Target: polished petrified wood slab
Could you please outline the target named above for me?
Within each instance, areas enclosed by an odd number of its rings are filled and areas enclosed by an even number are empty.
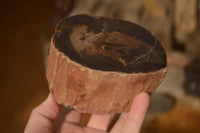
[[[93,17],[86,15],[77,15],[71,17],[65,18],[58,24],[52,39],[47,74],[50,90],[53,96],[58,103],[84,113],[99,113],[103,114],[108,113],[119,113],[128,111],[135,95],[142,91],[152,93],[158,86],[163,79],[167,71],[167,61],[165,52],[159,40],[155,37],[147,30],[139,25],[124,21],[115,19],[100,17]]]

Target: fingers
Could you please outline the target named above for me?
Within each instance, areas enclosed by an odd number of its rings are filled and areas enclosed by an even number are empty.
[[[53,121],[56,120],[59,115],[61,109],[58,105],[54,100],[50,94],[46,100],[40,105],[33,110],[30,118],[27,124],[25,129],[25,133],[48,133],[52,132],[53,128]],[[147,110],[149,103],[149,95],[146,93],[140,93],[134,100],[132,104],[132,106],[129,113],[123,114],[120,117],[118,121],[113,128],[111,132],[114,133],[122,133],[120,132],[130,133],[134,132],[135,133],[139,133],[141,126]],[[91,129],[95,129],[103,131],[107,131],[108,128],[114,116],[115,115],[98,115],[94,114],[96,115],[92,115],[86,127],[90,127]],[[73,111],[69,111],[65,109],[64,113],[62,114],[64,119],[64,121],[68,122],[68,124],[73,123],[80,123],[81,118],[81,114],[77,112]]]
[[[64,108],[60,117],[62,120],[60,121],[65,122],[70,122],[79,124],[81,120],[81,113],[80,113],[76,111],[70,110],[66,108]]]
[[[61,115],[60,115],[58,120],[57,121],[55,126],[54,127],[53,131],[56,132],[62,132],[62,130],[64,130],[66,126],[67,125],[71,123],[72,124],[77,124],[77,126],[80,122],[81,118],[81,114],[75,111],[70,110],[66,108],[63,108]]]
[[[147,109],[149,105],[149,95],[146,93],[142,92],[135,98],[132,104],[132,106],[128,114],[122,114],[119,119],[115,126],[113,128],[111,132],[114,133],[123,133],[121,132],[128,133],[139,133],[140,129],[146,113]]]
[[[56,120],[59,115],[60,111],[60,107],[59,106],[54,100],[51,95],[50,93],[46,100],[32,111],[30,118],[27,124],[24,132],[27,133],[48,133],[52,132],[53,125],[53,121]]]
[[[134,101],[130,110],[128,114],[127,118],[125,122],[124,128],[124,132],[130,133],[134,132],[135,133],[139,133],[140,129],[144,119],[147,109],[149,105],[149,100],[150,102],[149,95],[146,93],[142,93],[138,95]]]
[[[111,131],[111,133],[123,133],[122,130],[126,119],[128,114],[127,113],[123,113],[123,115],[122,113],[120,117],[114,126],[113,127]]]
[[[99,115],[96,114],[92,115],[87,125],[87,127],[94,128],[92,129],[97,129],[103,131],[107,131],[111,121],[112,121],[112,120],[114,116],[114,114],[104,115]]]

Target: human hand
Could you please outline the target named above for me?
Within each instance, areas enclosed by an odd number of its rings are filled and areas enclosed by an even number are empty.
[[[61,115],[62,120],[58,120],[61,111],[61,107],[55,102],[50,93],[48,97],[42,104],[41,104],[33,110],[30,117],[25,129],[25,133],[53,133],[51,132],[66,133],[108,133],[108,127],[114,116],[114,114],[104,115],[100,115],[94,114],[91,116],[89,121],[86,127],[84,127],[80,126],[81,114],[81,113],[74,111],[68,111]],[[110,131],[110,133],[139,133],[144,118],[149,104],[149,95],[146,93],[142,92],[137,96],[136,97],[133,102],[130,110],[129,113],[122,113],[118,120],[115,124]]]

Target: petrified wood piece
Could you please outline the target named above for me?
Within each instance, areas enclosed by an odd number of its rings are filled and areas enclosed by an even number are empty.
[[[64,18],[57,26],[52,40],[48,65],[47,72],[47,77],[50,90],[53,96],[58,103],[84,113],[97,113],[101,114],[110,113],[116,113],[125,112],[129,110],[132,101],[137,94],[143,91],[151,93],[156,89],[165,76],[167,69],[167,64],[165,51],[157,38],[152,35],[149,31],[138,25],[125,21],[101,17],[93,17],[85,15],[78,15],[67,18]]]

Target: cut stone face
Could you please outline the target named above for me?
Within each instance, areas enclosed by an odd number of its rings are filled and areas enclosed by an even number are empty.
[[[99,113],[103,114],[108,113],[116,113],[125,112],[129,110],[132,101],[137,94],[143,91],[151,93],[155,90],[163,79],[167,71],[167,65],[166,54],[159,40],[155,37],[146,29],[136,24],[121,20],[102,17],[94,17],[86,15],[78,15],[66,18],[65,18],[59,23],[56,29],[52,40],[48,66],[47,73],[47,77],[49,84],[50,91],[57,102],[67,107],[71,107],[78,111],[85,113]]]

